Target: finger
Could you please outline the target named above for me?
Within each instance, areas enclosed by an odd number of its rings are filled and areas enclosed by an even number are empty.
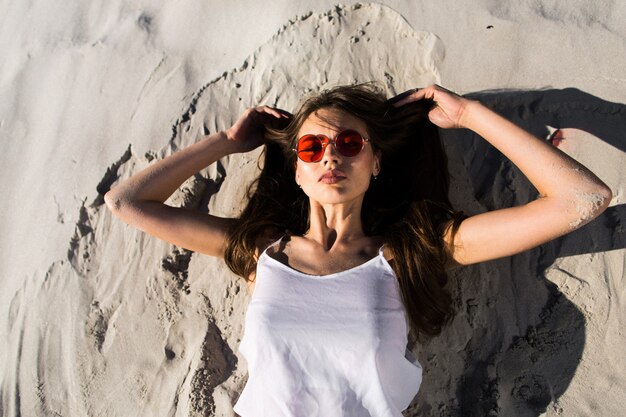
[[[399,107],[408,103],[417,101],[422,99],[425,98],[428,93],[428,89],[419,89],[409,95],[394,103],[393,104],[394,107]]]
[[[291,121],[290,113],[280,109],[268,106],[260,106],[256,108],[257,122],[261,124],[265,128],[269,128],[281,130],[285,129]]]
[[[397,95],[387,100],[384,104],[387,105],[391,105],[400,101],[414,93],[420,89],[416,88],[413,88]]]
[[[293,116],[291,113],[285,110],[279,108],[275,108],[275,110],[279,112],[282,117],[287,118],[292,118]]]
[[[286,111],[281,109],[268,106],[264,106],[262,107],[264,112],[272,115],[278,118],[290,118],[292,117],[290,113]]]
[[[441,92],[444,92],[453,95],[459,96],[460,95],[451,90],[446,88],[439,85],[434,85],[434,87]]]
[[[268,114],[273,116],[276,117],[280,117],[280,114],[274,109],[268,106],[260,106],[256,108],[256,110],[258,113],[268,115]]]

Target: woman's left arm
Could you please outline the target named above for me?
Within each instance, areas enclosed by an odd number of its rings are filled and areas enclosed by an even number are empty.
[[[606,209],[613,197],[610,188],[588,169],[557,148],[538,138],[484,106],[480,102],[463,98],[436,85],[433,85],[417,91],[395,104],[396,106],[424,98],[432,98],[437,105],[429,113],[430,120],[441,128],[467,128],[477,133],[500,151],[519,168],[540,193],[539,198],[524,205],[479,214],[465,219],[452,240],[450,226],[446,230],[444,240],[448,246],[454,264],[466,265],[516,254],[532,248],[575,230],[594,219]]]

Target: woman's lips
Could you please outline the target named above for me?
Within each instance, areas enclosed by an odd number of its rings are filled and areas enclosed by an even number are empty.
[[[331,170],[322,175],[319,180],[320,182],[329,184],[336,183],[346,178],[345,174],[339,170]]]
[[[346,177],[336,176],[326,176],[328,177],[323,177],[320,181],[320,182],[328,184],[333,184],[338,182],[344,179],[346,179]]]

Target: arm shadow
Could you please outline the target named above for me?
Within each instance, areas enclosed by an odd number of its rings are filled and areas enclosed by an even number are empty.
[[[449,274],[456,302],[457,316],[441,336],[415,347],[424,365],[425,374],[422,389],[406,415],[476,416],[517,416],[538,417],[549,409],[560,414],[558,400],[568,389],[583,358],[589,316],[576,303],[590,294],[589,283],[603,278],[608,282],[619,280],[603,268],[602,258],[606,252],[626,248],[626,240],[623,223],[626,218],[626,204],[610,207],[595,220],[569,234],[518,255],[461,268]],[[542,139],[550,136],[548,126],[559,129],[574,128],[587,132],[609,145],[603,150],[617,153],[626,151],[626,105],[608,102],[573,88],[559,90],[521,91],[504,90],[475,93],[465,96],[479,101]],[[538,193],[518,168],[491,145],[471,131],[458,129],[441,132],[448,157],[452,179],[450,197],[455,208],[463,210],[469,215],[530,202],[538,197]],[[561,265],[563,257],[586,255],[584,261],[575,260],[566,267]],[[607,183],[613,190],[618,184]],[[604,168],[618,170],[620,166]]]

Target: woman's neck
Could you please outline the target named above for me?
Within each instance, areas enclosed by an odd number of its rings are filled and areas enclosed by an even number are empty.
[[[303,237],[316,241],[327,250],[329,250],[339,244],[346,244],[366,237],[363,228],[361,216],[361,204],[356,204],[332,204],[326,205],[312,204],[309,214],[309,228]]]

